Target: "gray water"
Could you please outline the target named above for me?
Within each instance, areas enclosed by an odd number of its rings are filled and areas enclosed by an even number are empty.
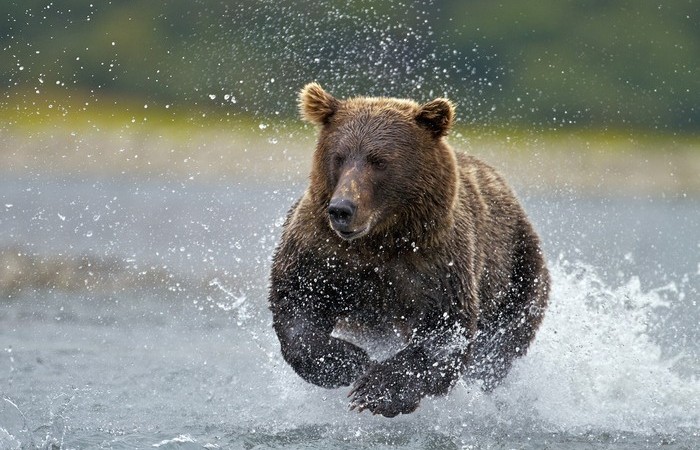
[[[543,239],[554,278],[551,309],[529,354],[517,363],[504,384],[489,395],[466,383],[459,383],[447,397],[424,400],[416,414],[390,419],[347,411],[347,389],[325,390],[302,382],[282,360],[266,306],[267,272],[286,210],[304,186],[279,183],[212,183],[42,178],[4,176],[0,186],[0,448],[246,448],[534,449],[647,448],[692,449],[700,443],[700,313],[698,309],[700,282],[700,200],[688,198],[585,197],[574,194],[547,195],[520,193]]]

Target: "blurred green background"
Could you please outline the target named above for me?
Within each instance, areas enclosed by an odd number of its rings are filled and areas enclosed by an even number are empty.
[[[31,101],[34,91],[58,91],[67,96],[77,90],[98,98],[133,97],[166,104],[195,105],[204,109],[224,104],[227,111],[262,115],[294,113],[294,94],[305,81],[318,79],[342,94],[369,92],[387,95],[419,97],[447,93],[469,106],[462,116],[479,121],[549,126],[563,123],[584,126],[691,131],[700,129],[700,6],[692,0],[670,0],[659,2],[582,0],[578,1],[546,0],[527,2],[516,0],[435,0],[430,2],[312,1],[163,1],[5,0],[0,7],[0,71],[4,102]],[[224,94],[236,102],[222,102]]]
[[[118,160],[128,150],[162,162],[163,173],[174,171],[170,153],[195,155],[201,160],[197,170],[217,170],[265,163],[242,158],[225,162],[227,156],[253,147],[272,160],[278,159],[271,144],[281,143],[292,153],[283,160],[295,160],[294,145],[308,153],[310,130],[295,134],[289,127],[300,127],[296,112],[296,92],[308,81],[317,80],[337,96],[370,94],[409,97],[422,101],[446,95],[458,104],[458,134],[468,151],[484,152],[489,160],[504,159],[504,171],[520,174],[520,165],[546,151],[549,167],[530,167],[538,172],[561,171],[564,184],[629,188],[658,183],[676,192],[700,191],[698,133],[700,126],[700,4],[691,0],[671,0],[659,2],[585,0],[581,1],[455,0],[411,1],[225,1],[197,0],[137,1],[25,0],[0,3],[0,110],[5,151],[0,156],[5,168],[31,167],[66,170],[71,153],[83,171],[91,168],[89,160],[76,147],[95,146],[103,161]],[[131,174],[143,168],[131,159],[129,164],[107,163]],[[62,135],[62,159],[46,151]],[[29,126],[44,127],[29,134],[17,130]],[[93,136],[76,131],[81,127],[90,128]],[[643,151],[645,167],[635,155]],[[214,129],[230,134],[210,135]]]

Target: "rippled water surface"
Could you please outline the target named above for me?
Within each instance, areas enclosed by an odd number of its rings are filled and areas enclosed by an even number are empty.
[[[551,307],[535,343],[498,390],[489,395],[466,383],[459,383],[448,397],[424,400],[418,412],[391,420],[347,411],[346,389],[326,390],[303,383],[282,360],[266,306],[267,272],[286,209],[303,187],[295,185],[153,182],[2,178],[0,187],[0,448],[400,448],[404,449],[521,448],[647,448],[692,449],[700,443],[700,314],[698,308],[700,277],[700,201],[686,198],[633,198],[521,195],[543,238],[554,279]]]

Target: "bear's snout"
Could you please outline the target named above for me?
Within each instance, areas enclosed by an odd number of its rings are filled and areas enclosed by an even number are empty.
[[[352,201],[348,199],[332,199],[328,207],[328,214],[332,228],[342,235],[345,234],[352,234],[351,224],[358,206]]]
[[[347,227],[352,220],[357,207],[353,201],[346,199],[336,199],[331,201],[328,208],[328,212],[331,222],[338,228]]]
[[[339,237],[347,241],[359,238],[369,233],[372,223],[372,217],[365,217],[367,211],[355,202],[347,198],[339,197],[334,197],[330,202],[327,211],[329,222],[331,227]]]

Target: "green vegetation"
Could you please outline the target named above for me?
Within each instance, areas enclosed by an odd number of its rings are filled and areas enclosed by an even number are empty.
[[[127,115],[146,105],[168,108],[165,118],[177,113],[199,118],[202,114],[275,117],[293,115],[296,91],[308,80],[318,80],[340,95],[363,93],[428,98],[435,95],[448,95],[459,103],[463,123],[544,128],[582,127],[696,132],[700,127],[700,35],[697,24],[700,19],[700,4],[687,0],[657,2],[585,0],[581,1],[455,0],[373,2],[368,0],[316,2],[306,1],[255,1],[169,0],[162,2],[115,0],[93,3],[80,0],[11,0],[0,3],[0,102],[10,109],[19,104],[31,111],[52,105],[71,109],[115,104],[124,106]]]

